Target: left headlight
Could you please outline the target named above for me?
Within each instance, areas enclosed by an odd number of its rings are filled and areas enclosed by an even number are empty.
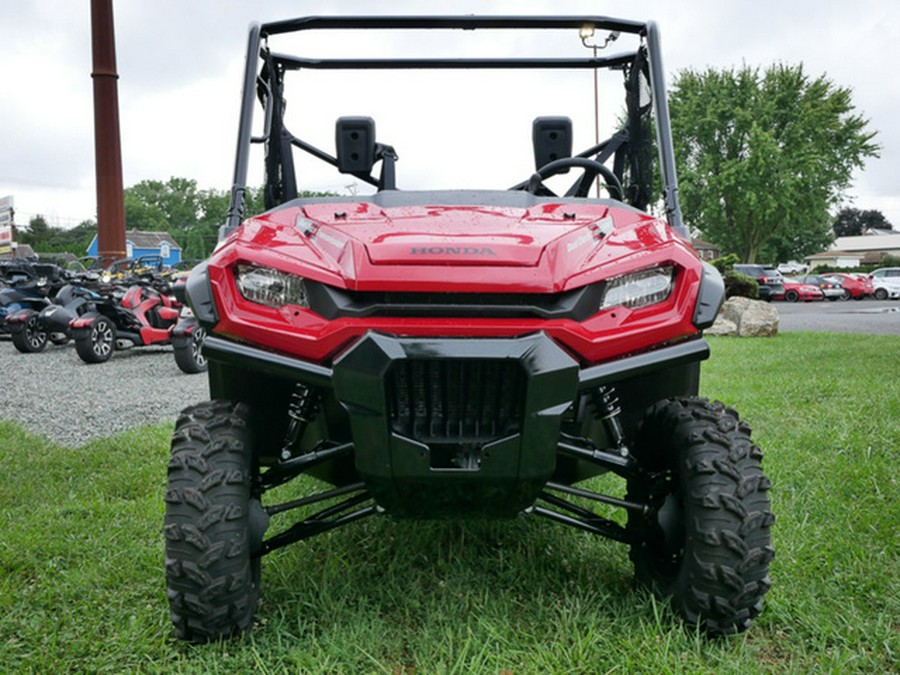
[[[250,301],[276,308],[289,304],[304,307],[310,306],[304,289],[302,277],[271,268],[248,265],[237,265],[235,269],[235,279],[237,287],[243,297]]]
[[[634,309],[662,302],[668,297],[674,287],[675,269],[671,264],[631,273],[612,278],[607,282],[600,308],[602,310],[617,306],[622,306]]]

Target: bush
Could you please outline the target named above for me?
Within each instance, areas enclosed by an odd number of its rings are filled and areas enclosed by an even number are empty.
[[[722,275],[724,281],[725,287],[726,298],[737,296],[755,299],[759,299],[758,286],[757,281],[751,277],[734,271],[733,266],[741,261],[739,257],[733,253],[711,261],[711,263]]]
[[[752,277],[730,270],[724,276],[726,298],[737,296],[755,299],[759,299],[758,285],[757,281]]]
[[[900,267],[900,257],[889,255],[885,255],[880,263],[868,264],[850,268],[846,267],[839,267],[828,265],[819,265],[810,271],[811,274],[827,274],[832,272],[869,274],[876,269],[884,267]]]

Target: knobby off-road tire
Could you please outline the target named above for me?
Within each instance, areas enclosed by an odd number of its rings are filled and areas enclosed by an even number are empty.
[[[252,440],[247,423],[249,409],[246,405],[227,401],[208,401],[184,410],[177,421],[171,445],[165,520],[165,561],[168,597],[172,621],[178,638],[195,642],[205,642],[247,633],[251,629],[258,602],[260,578],[260,558],[251,554],[250,513],[252,466]]]
[[[112,322],[104,316],[98,316],[86,330],[80,331],[75,339],[76,351],[81,359],[87,363],[100,363],[108,361],[115,349],[116,339],[116,329]]]
[[[770,484],[761,469],[761,451],[751,443],[749,426],[739,420],[737,413],[719,403],[691,397],[665,400],[654,405],[643,418],[633,451],[647,475],[628,481],[628,500],[654,504],[648,515],[631,514],[626,527],[634,539],[630,553],[638,582],[671,601],[674,608],[690,626],[699,624],[710,636],[745,631],[762,609],[762,598],[770,586],[768,567],[774,556],[769,529],[774,521],[767,494]]]

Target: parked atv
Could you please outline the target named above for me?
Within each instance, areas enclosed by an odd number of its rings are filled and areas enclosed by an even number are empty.
[[[251,26],[231,203],[218,247],[189,277],[186,293],[206,340],[211,399],[183,410],[172,437],[165,519],[167,595],[177,636],[200,642],[248,632],[255,621],[262,557],[284,546],[382,513],[395,518],[506,518],[535,516],[625,543],[639,582],[669,600],[685,621],[715,635],[743,631],[761,611],[772,557],[769,485],[748,426],[731,407],[699,397],[700,364],[710,353],[702,331],[712,325],[725,294],[722,278],[693,250],[681,214],[657,25],[593,16],[310,17]],[[316,127],[293,135],[310,116],[288,117],[294,71],[351,69],[366,83],[376,70],[564,69],[597,74],[626,100],[610,117],[611,136],[573,155],[573,124],[567,116],[538,117],[522,135],[531,137],[535,165],[520,167],[522,180],[507,189],[399,190],[398,152],[377,138],[371,117],[337,118],[334,155],[307,140],[332,134]],[[461,40],[494,29],[535,33],[570,39],[574,51],[561,57],[411,58],[311,57],[289,53],[307,30],[428,30]],[[510,158],[489,156],[496,138],[518,136],[514,121],[495,112],[485,90],[445,91],[451,78],[436,78],[429,92],[406,91],[392,72],[391,99],[414,110],[443,156],[455,151],[478,167],[490,161],[499,174]],[[374,195],[302,198],[294,155],[301,153],[374,186]],[[430,102],[475,118],[474,138],[490,137],[490,147],[452,147],[425,109]],[[264,159],[266,212],[242,223],[251,147]],[[330,485],[313,495],[278,498],[278,487],[306,473]],[[577,33],[586,29],[616,39],[616,53],[586,55]],[[585,97],[541,96],[536,79],[517,105],[559,106]],[[622,492],[603,494],[582,481],[608,472],[621,479]],[[301,77],[303,109],[326,106],[339,86],[320,96]],[[353,89],[353,107],[365,108],[368,88]]]
[[[54,297],[64,282],[61,268],[54,265],[26,262],[14,262],[3,265],[3,277],[7,287],[0,289],[0,333],[11,336],[16,347],[21,351],[35,352],[43,350],[46,345],[47,335],[37,324],[37,319],[27,320],[31,315],[36,315],[43,309],[52,305]]]
[[[39,310],[28,308],[22,309],[10,316],[7,321],[14,345],[22,353],[42,352],[48,341],[56,345],[63,345],[73,338],[72,321],[86,312],[101,298],[99,294],[79,284],[67,284],[60,289],[53,301]]]
[[[203,330],[197,331],[193,317],[182,318],[182,305],[172,295],[168,283],[163,280],[142,281],[133,279],[127,288],[120,287],[92,301],[87,311],[70,323],[79,357],[87,363],[101,363],[107,361],[116,349],[139,346],[170,344],[177,329],[179,347],[176,351],[175,361],[184,372],[193,373],[206,371],[205,359],[193,343],[195,334],[202,344]]]

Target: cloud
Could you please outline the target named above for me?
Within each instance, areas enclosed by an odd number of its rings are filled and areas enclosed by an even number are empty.
[[[299,14],[439,13],[431,1],[403,0],[375,5],[361,0],[245,3],[232,0],[158,0],[151,2],[114,1],[125,184],[177,175],[197,179],[201,186],[225,189],[230,185],[247,27],[251,21],[285,18]],[[858,208],[884,203],[887,218],[900,225],[900,125],[896,125],[900,91],[891,81],[894,45],[900,42],[900,5],[874,0],[840,3],[835,0],[759,0],[753,3],[724,3],[717,0],[697,0],[691,3],[576,0],[459,0],[444,12],[495,14],[596,14],[657,20],[661,30],[666,68],[670,82],[677,70],[803,62],[811,77],[825,73],[836,85],[852,87],[854,103],[878,133],[883,157],[868,162],[853,186]],[[576,119],[576,146],[592,139],[590,83],[578,84],[567,91],[558,73],[546,79],[550,91],[513,77],[470,75],[466,95],[449,96],[448,78],[418,74],[393,88],[364,81],[324,89],[325,97],[291,101],[291,113],[309,121],[313,140],[332,152],[333,121],[336,114],[366,114],[375,117],[380,139],[396,144],[401,157],[397,178],[408,187],[462,185],[475,178],[498,188],[524,178],[532,168],[528,123],[535,114],[569,114]],[[43,0],[37,3],[17,2],[4,7],[4,58],[0,60],[0,80],[4,87],[4,105],[0,107],[0,196],[14,194],[21,213],[56,213],[74,224],[93,215],[93,138],[89,3],[66,0]],[[483,105],[489,94],[500,93],[509,104],[509,125],[504,142],[483,123],[500,109]],[[384,37],[349,40],[331,33],[320,48],[358,50],[395,48]],[[526,53],[538,43],[533,37],[511,34],[494,39],[491,48],[506,53]],[[303,165],[313,186],[341,190],[347,178]],[[468,35],[438,40],[429,35],[415,37],[405,50],[426,46],[445,51]],[[437,113],[425,113],[415,98],[443,102]],[[460,133],[462,117],[475,121],[473,131]],[[400,93],[416,95],[402,105]],[[606,108],[603,117],[615,118],[615,110]],[[518,129],[517,115],[527,122]]]

